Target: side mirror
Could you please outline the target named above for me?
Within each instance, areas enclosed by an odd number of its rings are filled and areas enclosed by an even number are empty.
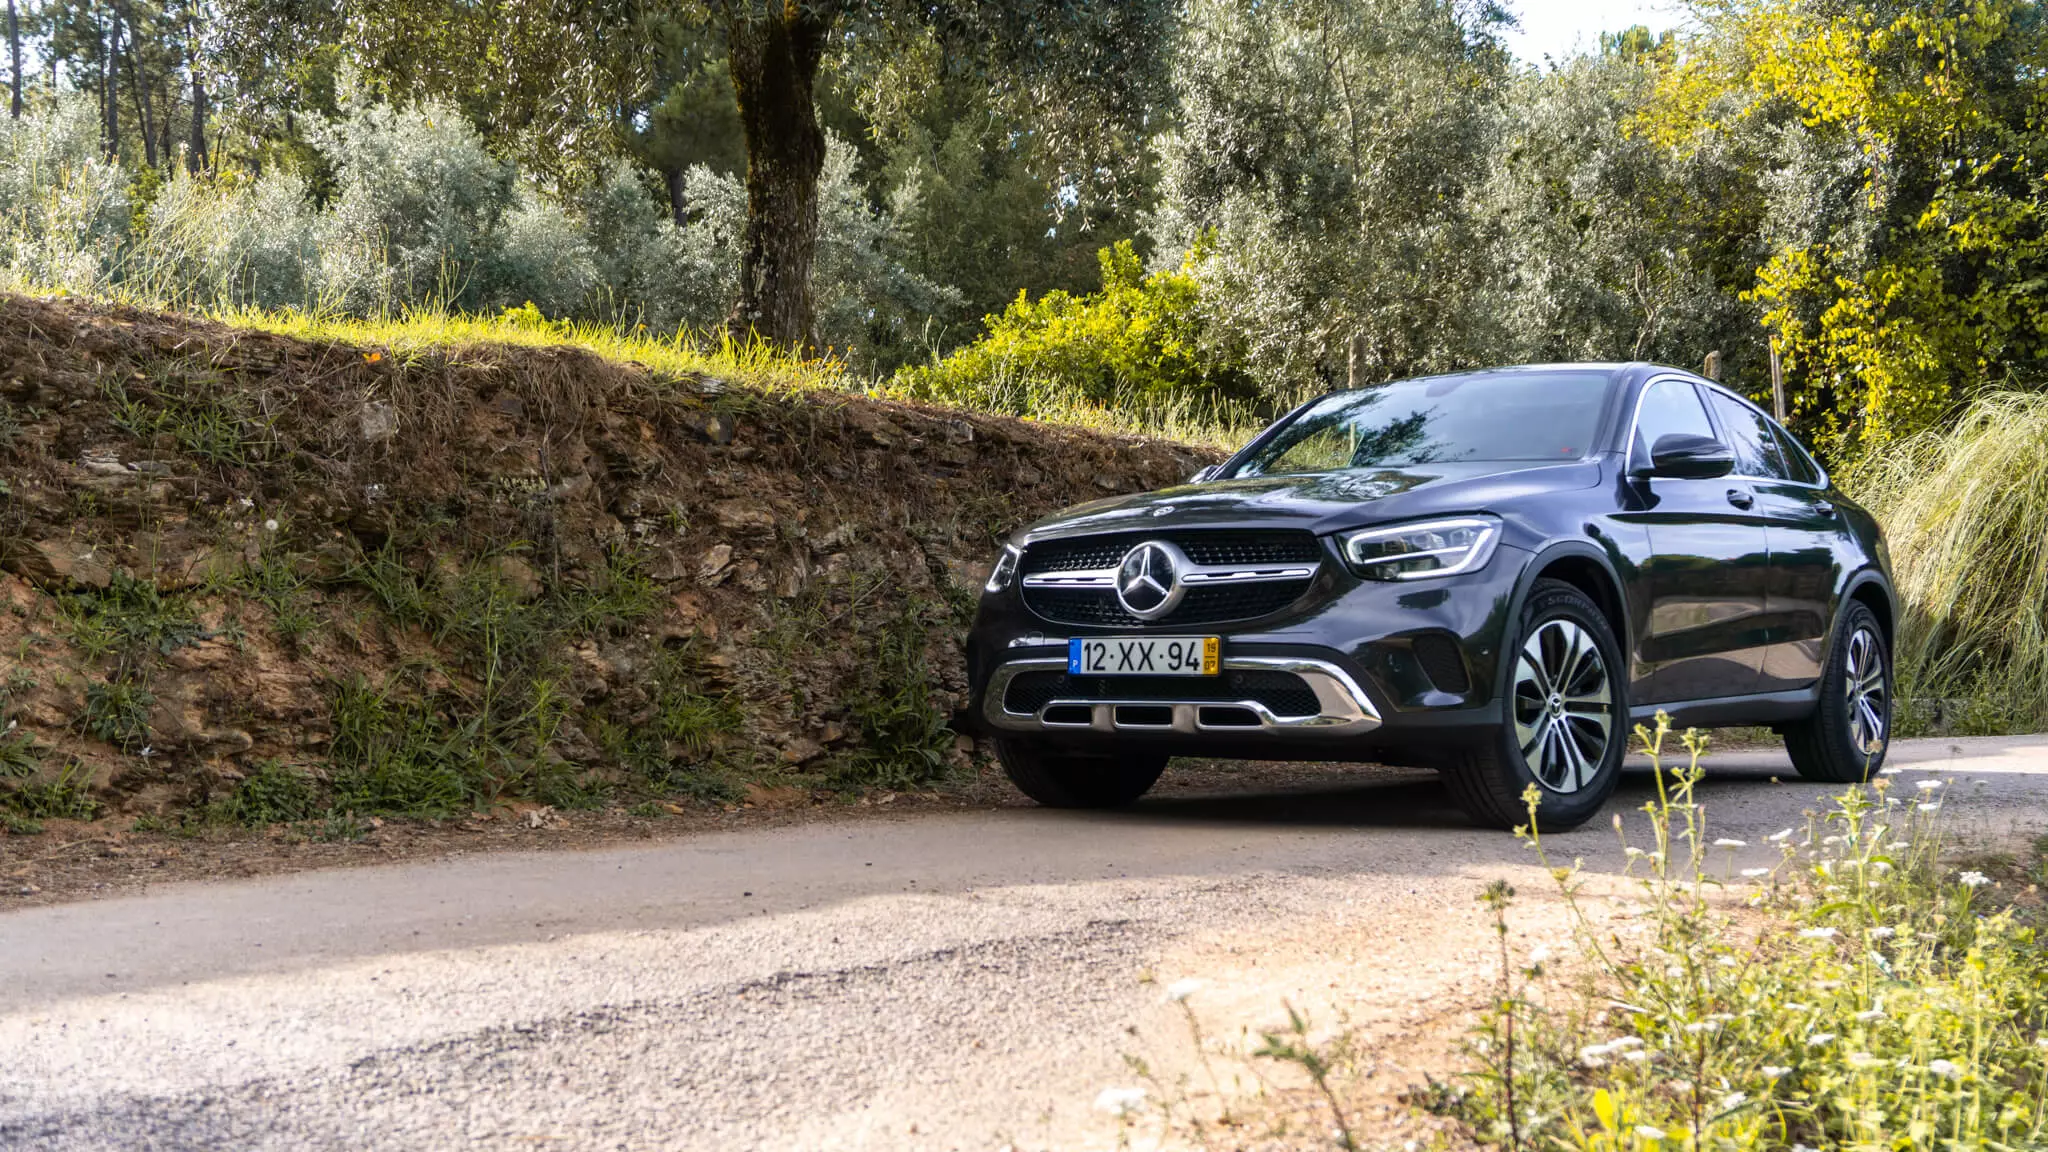
[[[1659,437],[1651,449],[1651,462],[1648,468],[1638,468],[1634,473],[1639,477],[1657,477],[1695,479],[1711,479],[1727,475],[1734,470],[1734,457],[1729,448],[1711,437],[1680,433],[1674,433]]]
[[[1190,477],[1187,483],[1196,484],[1213,479],[1221,470],[1221,465],[1212,465],[1203,468]]]

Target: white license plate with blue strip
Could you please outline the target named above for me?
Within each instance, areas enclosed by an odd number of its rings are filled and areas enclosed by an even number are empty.
[[[1073,638],[1069,642],[1068,671],[1070,675],[1103,676],[1130,675],[1172,676],[1214,676],[1220,672],[1220,637]]]

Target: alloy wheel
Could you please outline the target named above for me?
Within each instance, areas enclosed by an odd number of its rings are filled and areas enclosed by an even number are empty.
[[[1530,772],[1546,789],[1569,794],[1590,785],[1608,750],[1614,727],[1613,686],[1599,649],[1587,629],[1570,620],[1554,619],[1541,624],[1525,642],[1517,662],[1512,700],[1516,740]]]
[[[1859,628],[1849,637],[1845,681],[1851,742],[1856,752],[1867,756],[1882,750],[1886,736],[1889,700],[1887,679],[1879,640],[1869,628]]]

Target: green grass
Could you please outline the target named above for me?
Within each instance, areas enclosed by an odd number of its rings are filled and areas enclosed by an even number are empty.
[[[150,714],[155,702],[154,695],[140,683],[124,679],[89,684],[85,697],[85,708],[76,723],[84,734],[130,752],[148,744]]]
[[[46,819],[92,820],[100,814],[101,804],[92,794],[91,770],[80,761],[71,760],[55,780],[29,780],[15,785],[12,789],[0,794],[0,809],[22,821],[38,821]],[[9,831],[25,832],[10,823]]]
[[[186,597],[162,593],[151,581],[133,579],[117,572],[105,590],[61,593],[55,601],[69,639],[89,658],[97,661],[110,656],[119,657],[124,668],[134,667],[198,641],[204,634]]]
[[[1951,430],[1899,443],[1855,469],[1847,482],[1884,524],[1894,556],[1896,583],[1907,605],[1894,656],[1903,695],[1908,701],[1900,719],[1909,730],[1940,717],[1956,732],[2032,731],[2048,726],[2048,466],[2048,395],[2000,394],[1977,401]]]

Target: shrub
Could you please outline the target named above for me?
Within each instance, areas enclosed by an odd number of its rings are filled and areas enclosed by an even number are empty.
[[[114,266],[128,223],[127,179],[118,166],[102,157],[96,107],[88,97],[71,96],[36,114],[0,121],[0,270],[20,284],[88,291],[104,285]]]
[[[313,308],[317,305],[319,253],[324,231],[322,219],[308,199],[304,181],[289,172],[272,168],[254,181],[193,176],[182,171],[163,187],[147,210],[127,278],[151,296],[186,307]]]
[[[1021,294],[1001,315],[988,317],[985,337],[933,364],[906,368],[895,376],[895,387],[917,399],[934,399],[1020,415],[1045,413],[1076,405],[1158,407],[1194,399],[1216,402],[1251,397],[1251,384],[1239,368],[1201,353],[1197,282],[1185,268],[1144,275],[1132,243],[1124,241],[1101,251],[1102,291],[1083,297],[1056,290],[1033,301]]]
[[[1960,701],[1963,727],[1994,730],[2036,729],[2048,722],[2048,468],[2048,395],[1996,394],[1975,402],[1952,430],[1907,439],[1867,458],[1848,480],[1884,525],[1895,557],[1895,577],[1906,606],[1894,657],[1902,695],[1924,702],[1904,719],[1922,718],[1928,699]]]

